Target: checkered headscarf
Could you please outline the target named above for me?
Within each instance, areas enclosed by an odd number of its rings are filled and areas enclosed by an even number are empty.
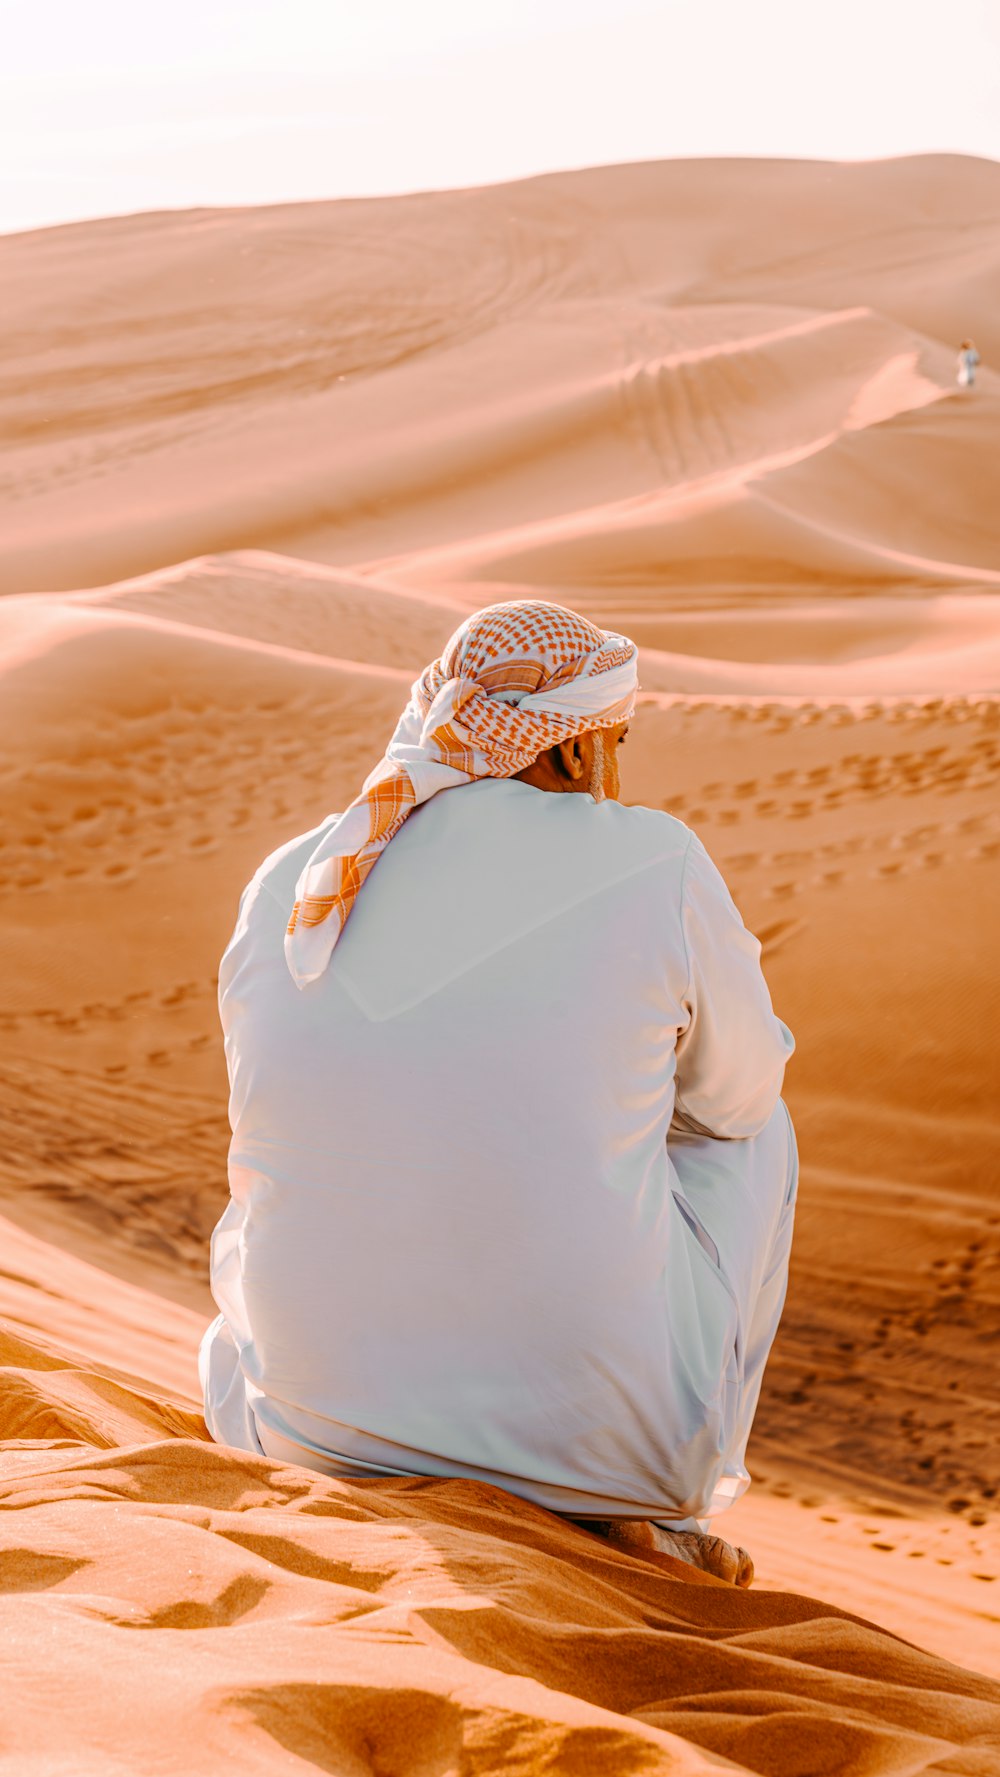
[[[369,775],[357,797],[327,831],[300,876],[285,942],[287,964],[299,988],[322,975],[366,876],[413,808],[442,790],[485,777],[511,777],[527,767],[546,749],[587,731],[615,726],[632,715],[637,687],[637,648],[627,637],[602,630],[566,608],[541,601],[516,601],[487,607],[467,619],[417,681],[383,758]]]

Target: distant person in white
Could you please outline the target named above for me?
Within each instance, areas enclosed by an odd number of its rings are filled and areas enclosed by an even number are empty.
[[[797,1174],[794,1134],[779,1092],[794,1040],[773,1012],[753,939],[698,838],[669,813],[620,803],[618,755],[636,701],[636,646],[553,604],[512,601],[471,616],[417,682],[387,751],[351,807],[273,853],[248,885],[220,972],[220,1001],[231,1087],[230,1202],[212,1237],[212,1287],[220,1312],[201,1344],[206,1421],[216,1440],[342,1477],[409,1475],[477,1478],[613,1536],[622,1520],[661,1548],[742,1585],[753,1576],[749,1557],[708,1532],[708,1521],[747,1489],[746,1444],[785,1293]]]
[[[980,357],[973,342],[965,339],[960,347],[957,358],[957,381],[960,387],[970,387],[974,386],[976,369],[980,361]]]

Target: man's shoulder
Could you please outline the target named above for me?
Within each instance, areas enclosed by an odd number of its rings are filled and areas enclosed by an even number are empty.
[[[613,828],[615,834],[640,849],[648,849],[652,856],[673,856],[685,853],[693,837],[692,832],[680,819],[667,811],[642,804],[615,803],[608,801],[597,805],[598,810]]]
[[[262,888],[283,904],[294,891],[297,880],[313,851],[331,825],[339,817],[336,813],[328,816],[314,828],[294,836],[273,851],[261,862],[247,886],[247,892],[255,888]]]

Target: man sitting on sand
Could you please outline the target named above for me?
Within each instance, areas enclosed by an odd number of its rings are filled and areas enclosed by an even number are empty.
[[[619,803],[619,758],[638,692],[636,645],[554,604],[511,601],[469,617],[415,684],[387,751],[350,807],[271,855],[246,889],[220,974],[220,1001],[231,1087],[230,1202],[212,1237],[212,1289],[221,1311],[200,1348],[206,1419],[216,1440],[343,1477],[411,1475],[482,1479],[623,1541],[661,1548],[738,1583],[750,1583],[750,1560],[706,1529],[750,1484],[743,1456],[785,1291],[797,1173],[794,1135],[779,1093],[793,1038],[773,1013],[753,939],[698,838],[668,813]]]

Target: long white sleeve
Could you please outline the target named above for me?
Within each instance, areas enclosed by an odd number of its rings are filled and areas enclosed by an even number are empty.
[[[695,835],[691,837],[682,889],[682,919],[690,975],[684,1001],[690,1020],[677,1038],[677,1093],[675,1114],[679,1122],[720,1138],[737,1139],[756,1135],[766,1124],[780,1095],[785,1065],[795,1046],[790,1030],[775,1016],[760,965],[760,943],[745,927],[720,873]]]

